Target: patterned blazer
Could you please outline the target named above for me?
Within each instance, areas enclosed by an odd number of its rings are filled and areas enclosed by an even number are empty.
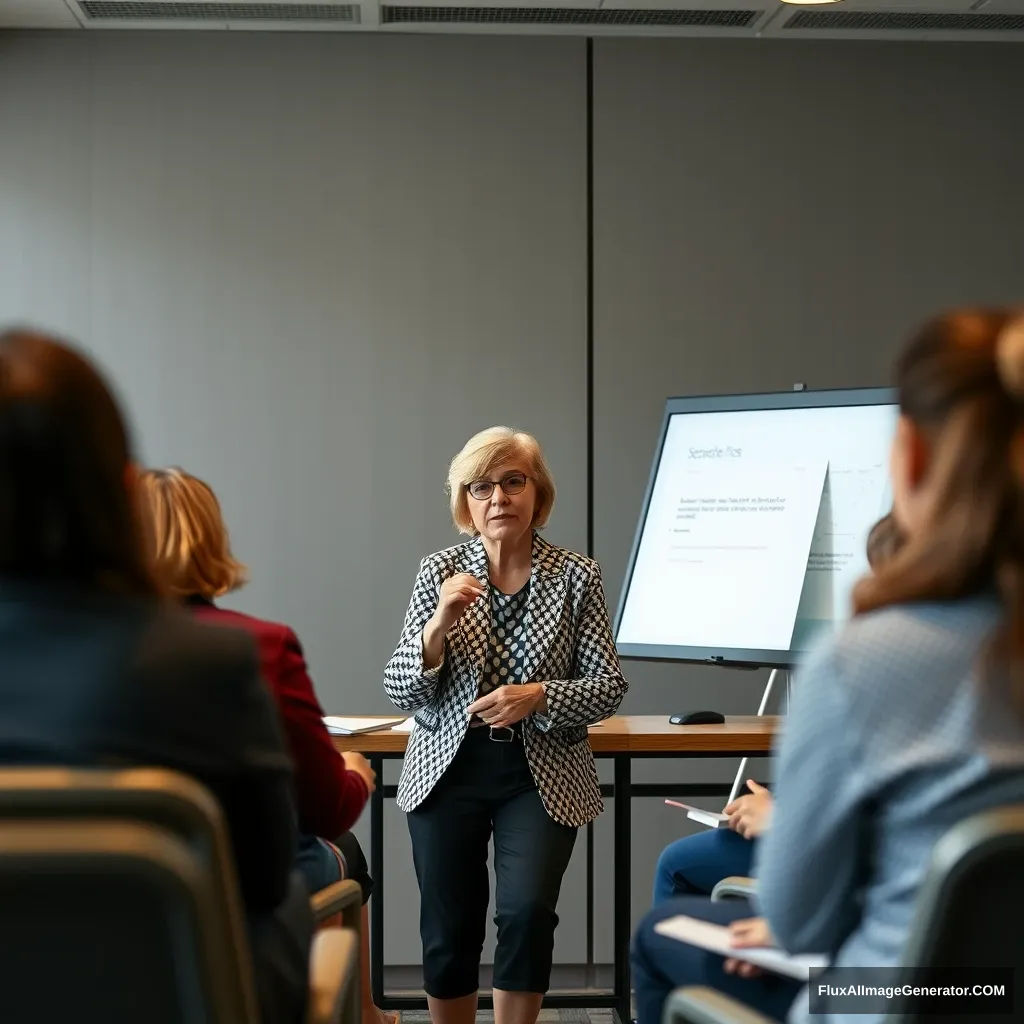
[[[522,736],[528,761],[546,811],[560,824],[580,828],[603,810],[596,768],[588,740],[587,726],[615,714],[627,690],[614,646],[598,564],[589,558],[550,544],[535,533],[526,626],[529,635],[521,681],[545,683],[547,713],[530,715],[523,723]],[[442,664],[424,672],[421,633],[436,607],[442,581],[458,573],[471,573],[488,586],[488,563],[481,539],[476,539],[428,556],[421,562],[399,644],[385,671],[385,690],[396,707],[415,716],[398,791],[398,804],[403,811],[413,810],[427,797],[452,760],[469,727],[466,709],[478,696],[491,628],[490,601],[477,600],[447,634]]]

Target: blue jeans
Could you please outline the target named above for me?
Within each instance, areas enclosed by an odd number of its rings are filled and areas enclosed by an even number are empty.
[[[300,836],[296,866],[303,876],[311,893],[346,878],[356,880],[362,889],[362,899],[364,906],[369,899],[373,886],[364,854],[354,835],[349,831],[330,843],[318,837],[306,834]]]
[[[633,939],[631,960],[639,1024],[661,1024],[664,1001],[675,988],[692,985],[708,986],[740,1001],[777,1021],[782,1021],[803,986],[791,979],[767,974],[758,978],[741,978],[723,971],[724,957],[656,933],[655,925],[662,920],[681,914],[722,925],[757,914],[746,900],[730,900],[714,904],[703,896],[685,896],[672,899],[649,912],[642,921]]]
[[[724,878],[734,875],[750,876],[752,868],[755,842],[745,839],[730,829],[724,827],[711,829],[677,840],[662,851],[656,867],[653,898],[655,908],[674,896],[688,895],[710,895],[715,885]]]

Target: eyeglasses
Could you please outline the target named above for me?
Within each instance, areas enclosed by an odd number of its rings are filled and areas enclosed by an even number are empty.
[[[486,500],[490,498],[495,486],[499,486],[507,497],[523,492],[527,482],[530,478],[526,475],[521,473],[507,474],[501,481],[479,480],[473,481],[466,485],[466,489],[473,498],[479,500]]]

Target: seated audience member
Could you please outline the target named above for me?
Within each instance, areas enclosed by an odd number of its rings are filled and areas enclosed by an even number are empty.
[[[854,596],[855,617],[842,632],[815,651],[799,676],[779,753],[775,807],[758,852],[758,903],[764,917],[735,924],[734,946],[774,941],[788,953],[825,953],[837,966],[898,966],[908,934],[918,890],[937,840],[957,822],[977,812],[1024,801],[1024,319],[998,310],[955,312],[928,323],[903,352],[897,367],[900,414],[892,451],[891,478],[901,546],[891,559],[859,583]],[[660,1024],[663,1001],[673,987],[696,983],[718,988],[775,1018],[810,1021],[807,996],[795,982],[765,975],[656,934],[657,921],[680,913],[726,924],[750,914],[746,907],[680,896],[647,915],[634,939],[633,964],[641,1024]],[[862,1013],[849,1020],[867,1024],[881,1018]]]
[[[48,337],[18,332],[0,336],[0,765],[161,766],[190,775],[209,788],[221,804],[229,827],[254,962],[254,976],[264,1024],[299,1024],[304,1020],[312,923],[307,890],[294,864],[298,844],[291,767],[276,710],[261,680],[252,639],[236,631],[211,629],[162,601],[150,575],[131,491],[136,487],[128,435],[117,404],[95,369],[80,355]]]
[[[677,840],[664,849],[656,865],[653,900],[654,907],[678,895],[710,895],[715,886],[724,878],[736,875],[747,876],[751,874],[757,839],[766,829],[770,821],[773,801],[769,790],[749,779],[750,793],[739,797],[725,807],[724,812],[729,815],[728,828],[709,829]],[[874,525],[867,539],[867,557],[870,569],[874,571],[893,554],[898,545],[898,530],[891,512]]]
[[[300,642],[290,627],[216,606],[215,599],[240,588],[247,581],[246,568],[233,557],[228,533],[216,495],[206,483],[177,468],[144,471],[139,488],[144,516],[144,531],[156,577],[162,588],[189,607],[204,622],[243,629],[256,639],[263,674],[276,701],[294,764],[300,835],[298,865],[313,892],[345,877],[357,880],[363,889],[362,978],[363,1024],[376,1024],[389,1016],[375,1008],[370,990],[367,903],[372,887],[364,854],[350,829],[358,819],[376,782],[373,771],[361,753],[339,753],[334,747],[323,720],[324,713],[313,688]]]

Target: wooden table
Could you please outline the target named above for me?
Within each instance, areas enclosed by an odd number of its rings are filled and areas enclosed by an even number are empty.
[[[614,1007],[622,1024],[630,1021],[630,974],[629,969],[631,849],[631,798],[723,796],[729,792],[729,784],[632,784],[632,761],[637,758],[712,758],[762,756],[770,752],[778,721],[775,716],[732,716],[722,725],[672,726],[666,716],[615,716],[590,729],[590,744],[596,758],[610,758],[614,765],[614,784],[602,786],[602,795],[614,798],[613,841],[613,933],[614,983],[612,992],[547,996],[546,1007]],[[378,785],[371,799],[371,834],[370,869],[376,885],[371,903],[371,973],[374,1001],[383,1009],[420,1009],[425,1007],[425,999],[387,997],[383,985],[383,799],[396,796],[397,786]],[[333,738],[338,751],[357,750],[369,758],[379,780],[383,779],[384,760],[403,757],[409,734],[386,731]],[[587,827],[587,966],[593,968],[593,825]],[[491,1006],[490,1000],[481,996],[481,1007]]]

